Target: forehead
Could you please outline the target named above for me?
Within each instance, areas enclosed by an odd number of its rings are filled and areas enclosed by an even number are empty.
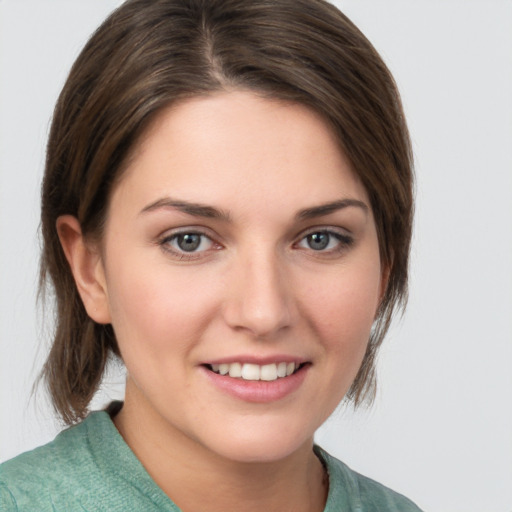
[[[137,190],[139,197],[131,200],[148,202],[162,195],[176,196],[203,203],[221,202],[241,200],[253,204],[263,204],[275,198],[286,205],[286,195],[293,192],[294,200],[312,204],[339,199],[342,194],[366,199],[366,192],[351,167],[330,127],[321,116],[309,108],[299,104],[264,98],[249,92],[237,91],[193,98],[178,103],[158,114],[141,138],[134,151],[118,188]]]

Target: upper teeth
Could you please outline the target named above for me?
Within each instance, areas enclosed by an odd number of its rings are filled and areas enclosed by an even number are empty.
[[[273,381],[277,379],[291,375],[299,366],[299,364],[282,362],[278,363],[273,363],[264,365],[260,365],[248,363],[240,363],[236,362],[230,364],[226,363],[220,364],[212,364],[211,368],[214,372],[236,378],[241,378],[245,380],[251,380],[255,381],[259,380],[268,381]]]

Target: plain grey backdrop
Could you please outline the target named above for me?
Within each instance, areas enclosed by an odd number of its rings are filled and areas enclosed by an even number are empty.
[[[417,211],[412,259],[410,304],[404,319],[393,326],[379,359],[379,393],[374,407],[368,411],[338,410],[317,435],[317,442],[357,470],[411,497],[428,512],[512,512],[512,0],[339,0],[335,3],[363,30],[389,64],[401,90],[415,148],[417,176]],[[0,461],[50,440],[60,428],[43,394],[31,398],[32,385],[46,354],[51,308],[46,311],[46,324],[35,305],[37,281],[39,189],[44,163],[44,148],[54,103],[73,60],[92,31],[120,1],[108,0],[0,0]],[[94,403],[97,407],[122,394],[122,378],[115,370]]]

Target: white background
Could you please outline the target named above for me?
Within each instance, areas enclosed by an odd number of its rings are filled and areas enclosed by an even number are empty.
[[[512,512],[512,0],[338,0],[337,5],[362,29],[387,61],[401,89],[414,144],[417,172],[417,214],[412,258],[411,295],[406,317],[391,331],[379,361],[380,388],[376,405],[368,412],[339,411],[318,434],[316,441],[357,470],[406,494],[428,512]],[[0,461],[52,439],[59,428],[41,392],[30,399],[32,385],[44,359],[47,341],[42,315],[34,306],[37,280],[39,187],[44,161],[44,147],[54,103],[71,64],[90,33],[119,0],[0,0]],[[114,384],[95,403],[116,395]]]

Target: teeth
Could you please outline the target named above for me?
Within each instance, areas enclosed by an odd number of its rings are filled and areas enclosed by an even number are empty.
[[[265,381],[273,381],[291,375],[298,369],[300,365],[292,362],[288,363],[284,362],[267,364],[261,366],[256,364],[235,362],[230,364],[224,363],[211,365],[212,371],[221,375],[228,375],[233,378],[241,378],[245,380],[256,381],[260,380]]]
[[[242,377],[242,365],[239,363],[232,363],[229,367],[229,376],[235,378]]]
[[[244,380],[260,380],[260,368],[258,365],[254,364],[244,364],[242,367],[241,375]]]
[[[260,379],[266,381],[271,381],[276,380],[278,376],[276,364],[269,364],[261,367],[260,374]]]

